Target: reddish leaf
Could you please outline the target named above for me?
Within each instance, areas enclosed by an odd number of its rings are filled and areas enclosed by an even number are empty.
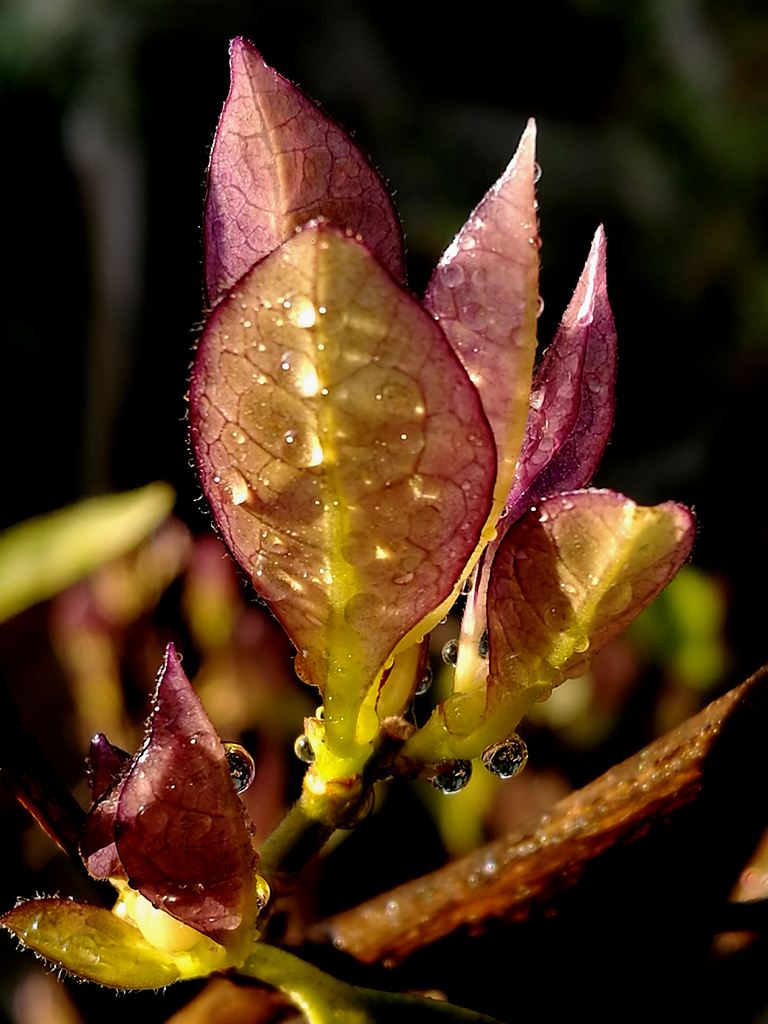
[[[96,801],[102,798],[121,776],[130,759],[130,755],[126,752],[110,743],[106,736],[102,733],[97,733],[91,740],[89,752],[86,762],[86,772],[93,800]]]
[[[205,217],[206,275],[209,300],[215,303],[250,267],[290,237],[296,227],[322,215],[360,235],[394,276],[403,278],[402,235],[392,202],[384,183],[345,131],[281,75],[265,63],[255,47],[240,37],[232,42],[230,50],[231,86],[220,119],[210,161]]]
[[[505,172],[480,203],[438,264],[427,290],[425,305],[439,320],[446,335],[478,389],[494,433],[499,464],[495,498],[499,509],[511,486],[527,418],[531,375],[536,344],[536,323],[538,300],[538,232],[534,185],[535,126],[531,120],[525,130],[516,153]]]
[[[527,508],[543,497],[561,491],[581,488],[590,481],[601,459],[613,423],[616,364],[616,333],[606,291],[605,264],[605,236],[602,227],[596,232],[587,262],[559,328],[535,376],[525,437],[512,489],[506,503],[509,526]]]
[[[694,535],[694,523],[689,509],[671,502],[651,507],[642,507],[612,491],[588,490],[547,498],[510,529],[494,558],[488,595],[488,622],[490,646],[490,690],[511,692],[534,686],[549,687],[583,673],[595,652],[620,631],[663,589],[689,555]]]
[[[343,743],[354,734],[358,704],[395,646],[451,595],[489,516],[495,467],[492,438],[476,392],[434,320],[388,274],[364,246],[322,223],[306,228],[254,268],[215,310],[202,336],[190,389],[192,441],[201,480],[224,538],[301,651],[296,666],[325,693],[327,733]]]
[[[256,862],[243,807],[232,784],[223,746],[184,673],[173,646],[169,645],[155,696],[146,740],[121,788],[117,811],[116,845],[130,884],[155,906],[221,943],[229,936],[255,914],[254,882]]]

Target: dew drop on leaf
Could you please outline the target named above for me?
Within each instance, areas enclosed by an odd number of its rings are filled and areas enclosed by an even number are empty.
[[[489,650],[489,639],[488,630],[485,628],[480,637],[478,643],[478,653],[481,658],[487,658]]]
[[[255,777],[255,762],[249,752],[240,744],[229,742],[224,744],[227,763],[236,791],[241,794],[251,785]]]
[[[447,641],[442,648],[441,655],[444,662],[449,665],[454,666],[457,664],[458,656],[458,642],[456,639],[452,639]]]
[[[482,763],[488,771],[500,778],[507,779],[519,774],[525,767],[528,759],[528,749],[524,741],[518,734],[514,733],[506,739],[487,747],[482,753]]]
[[[472,764],[470,760],[459,759],[454,761],[448,762],[431,769],[427,777],[433,787],[446,794],[454,794],[464,789],[470,781],[472,773]]]
[[[299,760],[307,764],[313,763],[315,759],[315,755],[309,739],[306,734],[301,734],[296,739],[294,745],[294,753]]]

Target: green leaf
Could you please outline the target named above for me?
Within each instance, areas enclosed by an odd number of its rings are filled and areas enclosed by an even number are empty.
[[[0,622],[37,603],[52,596],[109,561],[129,551],[137,545],[170,514],[174,501],[174,493],[166,483],[154,483],[135,491],[87,499],[71,506],[17,525],[0,534]]]
[[[221,948],[201,936],[201,945],[182,953],[167,953],[150,944],[136,927],[106,909],[58,899],[38,899],[22,903],[1,917],[0,923],[15,935],[22,943],[55,965],[79,977],[112,987],[131,989],[149,989],[163,987],[183,978],[204,976],[223,965]]]
[[[255,267],[215,309],[201,340],[190,389],[192,442],[201,481],[225,540],[298,647],[297,670],[323,692],[327,741],[341,753],[355,748],[358,713],[364,696],[399,643],[415,642],[426,629],[425,617],[451,597],[488,521],[495,470],[494,445],[478,395],[435,321],[390,276],[366,247],[323,223],[309,225]]]

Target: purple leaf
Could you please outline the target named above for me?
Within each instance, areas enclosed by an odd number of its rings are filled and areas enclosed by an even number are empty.
[[[604,230],[600,227],[596,232],[587,262],[558,330],[535,376],[526,431],[513,486],[506,503],[507,513],[506,528],[528,508],[544,496],[585,486],[591,479],[601,459],[613,423],[616,364],[616,333],[606,290]]]
[[[154,905],[220,943],[242,925],[249,923],[257,910],[254,886],[256,859],[244,810],[231,779],[224,748],[182,669],[173,645],[169,645],[155,696],[147,737],[118,793],[116,845],[130,884]]]
[[[478,389],[495,437],[498,460],[498,474],[495,496],[499,509],[511,486],[528,413],[530,382],[536,344],[536,324],[538,301],[538,230],[535,197],[535,124],[530,121],[509,166],[474,211],[438,264],[426,292],[425,305],[440,321],[445,334]]]
[[[94,802],[100,800],[122,775],[131,758],[128,753],[110,743],[106,736],[102,733],[97,733],[92,737],[88,756],[86,760],[86,773]]]
[[[360,236],[396,278],[403,279],[404,269],[402,235],[389,193],[376,171],[342,128],[318,109],[301,91],[265,63],[257,50],[248,41],[237,37],[230,46],[231,87],[218,126],[209,166],[205,221],[206,276],[209,301],[214,304],[250,267],[291,236],[295,228],[321,215]]]

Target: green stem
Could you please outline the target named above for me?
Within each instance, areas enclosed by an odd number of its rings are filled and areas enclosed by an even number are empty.
[[[308,815],[300,799],[292,807],[265,841],[260,852],[260,872],[268,878],[292,876],[299,872],[314,855],[324,846],[335,830],[329,826]]]
[[[280,990],[301,1010],[309,1024],[403,1024],[408,1021],[417,1021],[422,1024],[500,1024],[493,1018],[443,1002],[399,993],[360,988],[334,978],[283,949],[258,942],[253,952],[238,970],[241,975],[255,979]]]
[[[324,973],[317,968],[282,949],[262,943],[257,943],[253,952],[239,969],[240,974],[259,980],[284,992],[304,1014],[309,1024],[330,1024],[334,1022],[348,1022],[352,1024],[373,1024],[373,1018],[362,1007],[355,997],[352,987]]]

